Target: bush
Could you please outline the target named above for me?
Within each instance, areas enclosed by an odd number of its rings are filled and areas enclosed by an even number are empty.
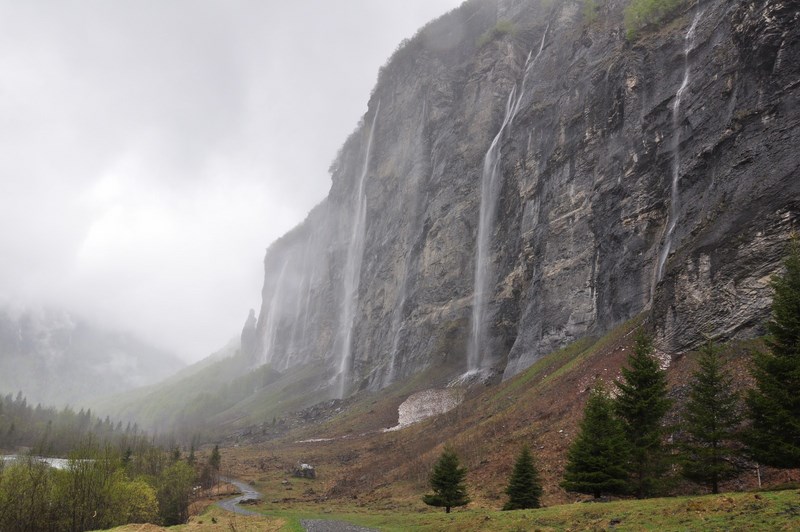
[[[505,20],[498,20],[494,27],[488,30],[477,39],[477,47],[481,48],[487,44],[505,35],[512,35],[516,32],[512,22]]]
[[[624,23],[628,39],[633,39],[640,30],[649,24],[654,24],[659,22],[667,15],[672,12],[686,0],[632,0],[624,10]]]
[[[583,20],[586,25],[592,24],[598,17],[599,5],[600,0],[583,0],[583,5],[582,10]]]

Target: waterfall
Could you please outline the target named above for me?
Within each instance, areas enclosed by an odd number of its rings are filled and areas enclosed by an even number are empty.
[[[519,110],[522,101],[529,72],[542,53],[549,28],[549,23],[543,34],[539,50],[532,61],[530,52],[527,59],[524,72],[517,95],[517,86],[512,87],[507,99],[504,119],[485,156],[482,174],[481,189],[481,199],[475,261],[475,271],[473,293],[473,306],[470,341],[468,348],[468,373],[482,369],[486,361],[482,355],[483,344],[488,330],[485,316],[488,297],[491,291],[490,283],[493,276],[493,270],[490,260],[491,240],[496,214],[496,210],[502,183],[502,177],[499,173],[503,136]]]
[[[412,266],[413,256],[413,240],[404,245],[406,253],[403,263],[404,267],[398,293],[397,301],[392,316],[392,329],[393,333],[390,358],[388,367],[383,375],[381,382],[381,387],[387,386],[395,380],[395,373],[400,341],[404,328],[403,313],[407,298],[409,272]],[[416,201],[412,201],[412,209],[410,213],[411,229],[409,233],[409,240],[420,238],[423,205],[427,204],[428,195],[423,196],[419,193],[422,186],[420,182],[421,178],[417,179],[413,190]],[[425,121],[427,114],[427,102],[423,100],[420,131],[424,131]],[[409,202],[407,198],[405,208]]]
[[[694,47],[696,30],[697,25],[702,15],[702,11],[698,11],[685,37],[684,50],[684,75],[682,83],[677,91],[673,102],[672,111],[673,132],[672,151],[673,156],[670,212],[668,228],[664,238],[664,242],[658,260],[656,282],[660,282],[663,277],[665,263],[671,249],[674,231],[677,225],[680,205],[679,187],[680,171],[680,109],[683,96],[690,83],[690,64],[689,57]]]
[[[305,240],[303,247],[299,282],[293,286],[295,293],[293,297],[295,305],[288,349],[282,370],[290,366],[290,358],[302,353],[302,342],[306,335],[308,320],[307,316],[310,303],[310,291],[314,277],[309,256],[313,248],[314,235],[312,232]]]
[[[287,270],[287,265],[289,261],[285,260],[282,265],[279,275],[273,289],[264,330],[263,345],[263,364],[267,364],[271,362],[274,355],[273,351],[275,343],[275,339],[279,322],[279,314],[282,306],[281,302],[282,290],[284,283],[284,277]]]
[[[355,312],[358,301],[358,294],[361,266],[363,258],[366,229],[366,222],[367,200],[365,190],[365,181],[369,166],[371,148],[377,119],[380,109],[379,100],[372,122],[366,147],[363,167],[356,191],[353,220],[343,276],[343,301],[339,332],[340,344],[338,382],[338,398],[344,397],[347,387],[352,364],[352,340]]]

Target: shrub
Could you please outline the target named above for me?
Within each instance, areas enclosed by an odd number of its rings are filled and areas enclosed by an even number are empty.
[[[494,27],[483,33],[478,39],[476,44],[478,48],[481,48],[487,44],[505,35],[512,35],[516,32],[512,22],[505,20],[498,20]]]
[[[631,0],[624,10],[624,23],[628,39],[633,39],[642,28],[649,24],[654,24],[659,22],[667,15],[675,10],[679,6],[686,0]]]

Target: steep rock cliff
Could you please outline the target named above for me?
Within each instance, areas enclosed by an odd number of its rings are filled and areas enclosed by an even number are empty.
[[[730,336],[753,334],[769,310],[768,277],[779,267],[783,246],[795,222],[800,198],[800,126],[800,16],[795,2],[710,0],[683,5],[666,19],[629,40],[622,25],[624,0],[599,1],[596,16],[588,16],[582,1],[471,0],[427,26],[400,47],[380,73],[365,116],[331,166],[332,184],[329,196],[297,227],[267,249],[262,305],[250,353],[254,365],[269,363],[280,370],[314,361],[326,361],[331,395],[345,395],[358,388],[379,388],[432,366],[442,366],[452,377],[471,369],[509,377],[570,340],[597,334],[648,309],[661,349],[675,353],[694,344],[702,332]]]

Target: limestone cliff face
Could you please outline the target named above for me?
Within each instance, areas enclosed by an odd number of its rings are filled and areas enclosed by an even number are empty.
[[[687,4],[660,25],[629,41],[622,26],[623,0],[600,1],[597,16],[588,21],[580,1],[472,0],[427,26],[399,49],[381,72],[362,123],[345,143],[333,165],[331,193],[304,222],[270,247],[266,255],[263,300],[251,353],[254,364],[271,363],[279,370],[316,361],[327,365],[332,394],[381,387],[437,364],[454,376],[466,370],[469,342],[476,344],[482,367],[510,377],[552,350],[588,334],[599,334],[649,308],[660,346],[671,353],[691,346],[703,332],[731,336],[752,334],[769,312],[768,277],[779,268],[783,247],[797,217],[800,195],[800,16],[796,2],[711,0]],[[484,332],[473,330],[477,243],[482,230],[486,242]],[[490,203],[496,210],[490,224],[479,221]],[[484,184],[496,175],[494,192]]]

